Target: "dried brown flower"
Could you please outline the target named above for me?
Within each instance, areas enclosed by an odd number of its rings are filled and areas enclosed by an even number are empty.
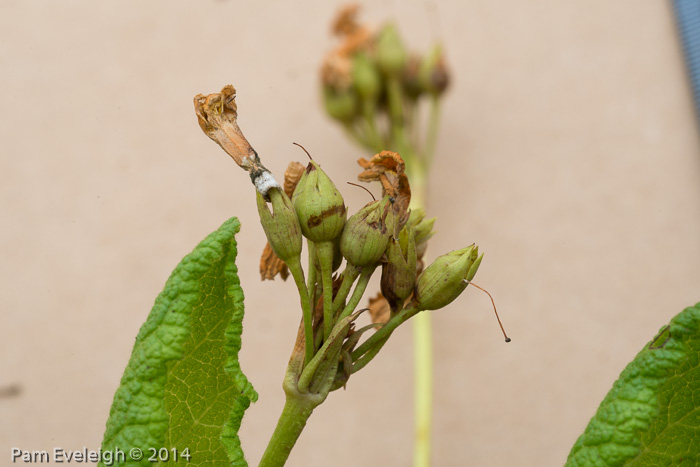
[[[278,273],[282,279],[286,280],[289,274],[287,265],[280,258],[276,256],[269,243],[266,243],[260,261],[260,268],[261,280],[273,280]]]
[[[236,93],[235,88],[231,85],[227,85],[218,93],[206,95],[200,94],[194,97],[194,104],[199,123],[204,133],[219,145],[226,153],[230,155],[239,166],[250,173],[251,178],[258,191],[267,198],[267,192],[271,187],[280,187],[273,176],[261,163],[258,155],[242,133],[237,123],[237,106],[235,101]]]
[[[390,306],[388,302],[385,297],[384,298],[380,292],[378,292],[376,297],[369,299],[369,312],[373,323],[383,324],[388,322],[391,313]]]
[[[408,219],[408,209],[411,197],[411,193],[408,179],[405,173],[405,163],[399,154],[391,151],[383,151],[373,156],[369,161],[363,158],[358,160],[358,164],[365,170],[358,176],[358,180],[363,182],[380,181],[382,185],[384,192],[394,199],[394,209],[398,219],[397,231],[401,229]]]
[[[347,90],[350,86],[352,81],[351,76],[352,63],[350,57],[331,52],[327,55],[321,66],[321,80],[323,84],[337,90]]]
[[[291,200],[291,198],[295,189],[305,170],[305,166],[298,162],[294,161],[289,163],[284,175],[284,191]]]
[[[376,37],[375,33],[368,27],[358,22],[356,18],[360,5],[352,4],[344,7],[340,10],[333,24],[333,33],[341,38],[341,43],[326,55],[321,66],[321,80],[323,84],[337,90],[347,90],[352,82],[351,74],[352,68],[352,56],[359,51],[368,51],[373,47]]]
[[[338,12],[336,17],[332,25],[332,30],[334,34],[341,37],[346,35],[351,34],[361,27],[357,21],[357,15],[361,6],[356,3],[343,6]]]

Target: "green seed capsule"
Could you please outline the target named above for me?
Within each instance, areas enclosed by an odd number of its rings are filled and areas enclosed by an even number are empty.
[[[340,247],[342,255],[353,265],[363,267],[377,263],[386,250],[393,227],[393,214],[391,210],[391,204],[387,195],[383,200],[371,202],[348,219],[340,239]]]
[[[478,256],[478,247],[473,245],[466,248],[448,253],[439,257],[421,273],[417,280],[413,301],[420,310],[435,310],[444,307],[456,299],[468,285],[464,280],[471,280],[475,275],[482,258]]]
[[[391,238],[388,245],[386,253],[388,261],[382,265],[382,274],[380,283],[381,293],[388,301],[392,310],[402,305],[414,290],[416,282],[416,271],[417,263],[416,244],[414,238],[414,232],[405,227],[400,233],[398,240]]]
[[[298,257],[302,250],[302,240],[301,229],[291,201],[285,193],[279,188],[271,188],[268,192],[274,212],[271,213],[263,196],[258,191],[256,196],[260,220],[270,245],[277,256],[285,262]]]
[[[315,161],[310,161],[294,192],[292,201],[303,235],[313,242],[321,242],[332,241],[341,234],[346,221],[347,213],[342,196],[330,179]]]

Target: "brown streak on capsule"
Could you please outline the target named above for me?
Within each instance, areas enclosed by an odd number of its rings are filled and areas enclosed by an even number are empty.
[[[346,212],[346,208],[343,204],[339,206],[334,206],[324,211],[319,215],[310,216],[307,222],[308,227],[315,227],[321,224],[324,219],[332,216],[338,214],[342,215]]]

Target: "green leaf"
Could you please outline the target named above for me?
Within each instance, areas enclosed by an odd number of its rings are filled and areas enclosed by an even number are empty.
[[[239,220],[231,218],[199,244],[174,270],[137,337],[131,357],[114,398],[101,449],[113,454],[114,465],[145,466],[174,464],[174,452],[181,457],[177,462],[193,466],[247,466],[237,434],[244,412],[258,395],[241,371],[238,360],[244,311],[242,291],[237,273],[235,235],[240,229]],[[134,447],[140,450],[144,457],[137,462],[129,454]],[[109,459],[103,457],[104,464],[110,464]]]
[[[567,466],[645,466],[696,465],[700,459],[700,302],[693,307],[689,307],[672,319],[668,326],[664,326],[625,369],[606,396],[583,434],[576,442],[567,460]]]

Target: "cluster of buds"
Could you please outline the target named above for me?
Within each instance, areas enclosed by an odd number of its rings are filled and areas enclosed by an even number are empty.
[[[321,67],[321,80],[324,104],[328,114],[344,126],[351,138],[364,147],[375,152],[390,148],[400,153],[405,158],[429,159],[433,150],[435,125],[430,125],[424,147],[418,148],[411,144],[408,135],[416,135],[420,122],[416,116],[421,101],[425,98],[431,102],[431,120],[437,120],[438,103],[448,87],[450,78],[442,48],[437,44],[425,55],[407,52],[397,29],[392,23],[375,30],[357,21],[359,6],[351,5],[341,9],[333,26],[333,32],[340,42],[326,55]]]
[[[195,109],[203,130],[233,157],[240,166],[249,172],[256,190],[258,212],[272,255],[266,255],[288,268],[299,291],[303,317],[298,337],[298,346],[290,364],[297,391],[327,392],[343,385],[352,373],[363,367],[376,353],[396,327],[420,311],[441,309],[457,298],[475,275],[482,258],[474,245],[441,256],[423,270],[422,259],[435,219],[427,219],[421,210],[409,211],[410,189],[402,158],[396,153],[385,151],[358,162],[364,170],[357,179],[364,182],[380,181],[383,193],[381,199],[372,201],[348,218],[344,199],[337,187],[316,161],[311,160],[305,168],[301,164],[292,163],[287,171],[283,189],[264,166],[238,127],[234,88],[228,85],[220,93],[195,97]],[[381,268],[381,293],[389,305],[389,312],[383,321],[361,329],[355,329],[352,323],[359,315],[358,307],[372,274]],[[308,261],[305,271],[301,261],[304,239],[307,243]],[[380,329],[358,346],[363,333],[371,328]],[[345,267],[340,274],[332,275],[344,261]]]

